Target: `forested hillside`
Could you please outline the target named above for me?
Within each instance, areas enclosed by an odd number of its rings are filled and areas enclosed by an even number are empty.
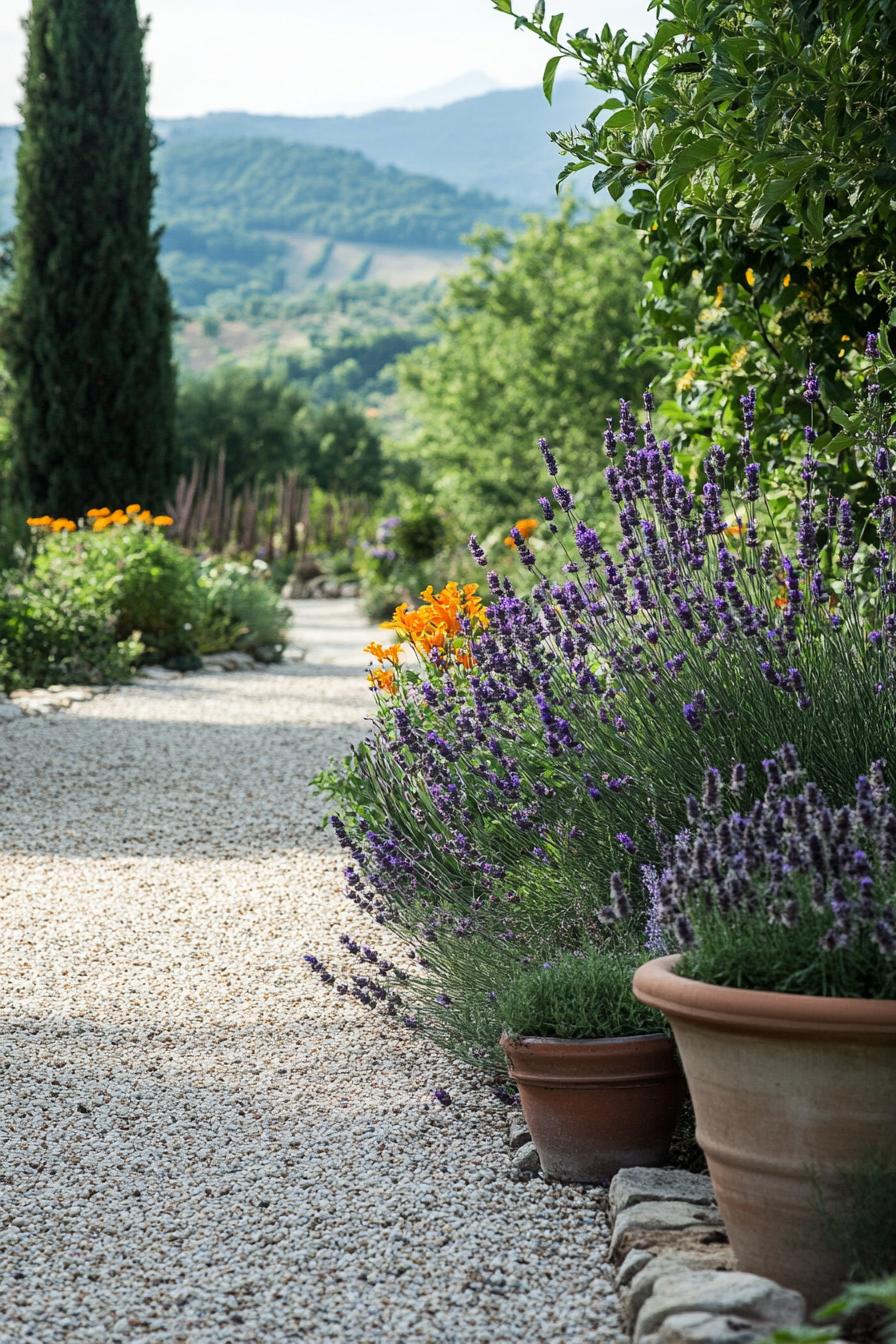
[[[479,222],[512,222],[513,209],[483,192],[464,192],[434,177],[407,173],[393,167],[378,167],[360,153],[301,144],[284,144],[273,139],[231,140],[192,143],[175,140],[156,154],[160,181],[157,205],[158,217],[170,223],[184,219],[219,220],[249,231],[312,232],[335,238],[450,249]]]
[[[156,152],[159,186],[155,213],[164,227],[164,262],[178,306],[185,311],[203,306],[211,294],[239,294],[245,297],[294,292],[311,283],[339,284],[370,279],[399,284],[424,283],[453,266],[464,236],[480,223],[514,227],[517,209],[482,191],[464,191],[434,177],[375,164],[358,152],[257,138],[212,140],[175,137]],[[0,230],[11,228],[17,131],[0,127]],[[439,255],[420,258],[421,248]]]

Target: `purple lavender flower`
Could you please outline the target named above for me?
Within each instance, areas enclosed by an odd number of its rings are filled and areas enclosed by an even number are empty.
[[[475,534],[471,534],[469,538],[468,545],[470,553],[476,563],[482,567],[486,567],[487,563],[487,557]]]
[[[808,404],[813,405],[819,400],[820,394],[820,388],[815,365],[811,362],[808,367],[807,377],[804,381],[802,394],[804,399]]]
[[[556,459],[547,440],[543,437],[538,440],[538,445],[540,449],[548,471],[551,476],[555,476],[559,473]]]

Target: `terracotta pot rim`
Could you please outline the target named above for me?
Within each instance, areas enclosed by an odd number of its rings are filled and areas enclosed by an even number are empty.
[[[805,995],[718,986],[680,976],[675,971],[680,954],[653,959],[638,968],[633,979],[633,990],[639,1001],[662,1010],[673,1022],[676,1018],[697,1024],[712,1025],[715,1029],[737,1031],[761,1030],[765,1033],[785,1034],[840,1035],[865,1033],[874,1038],[896,1038],[896,999],[877,1000]]]
[[[565,1049],[628,1044],[639,1042],[671,1041],[671,1037],[665,1032],[642,1033],[614,1037],[576,1038],[529,1036],[513,1037],[506,1032],[502,1032],[499,1043],[503,1049],[507,1044],[514,1048],[529,1046],[561,1047]]]

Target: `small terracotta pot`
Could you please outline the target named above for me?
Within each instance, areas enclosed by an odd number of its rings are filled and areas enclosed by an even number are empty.
[[[507,1057],[510,1077],[518,1085],[526,1123],[546,1174],[568,1182],[593,1183],[606,1180],[623,1167],[661,1165],[667,1157],[683,1094],[683,1081],[672,1040],[660,1034],[588,1040],[525,1037],[515,1041],[504,1033],[500,1043]]]
[[[775,1280],[803,1293],[811,1307],[834,1296],[848,1274],[847,1251],[836,1241],[837,1217],[825,1220],[820,1208],[835,1212],[849,1195],[849,1174],[875,1153],[896,1148],[896,1001],[841,999],[723,988],[676,975],[676,956],[646,962],[635,974],[633,986],[637,999],[664,1012],[673,1026],[696,1113],[698,1140],[706,1155],[719,1207],[740,1268]]]

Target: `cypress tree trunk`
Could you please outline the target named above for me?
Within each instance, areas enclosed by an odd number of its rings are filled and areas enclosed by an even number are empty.
[[[11,424],[28,509],[76,517],[88,507],[136,502],[160,510],[173,485],[175,376],[171,348],[172,304],[158,265],[160,231],[153,231],[151,216],[155,180],[150,159],[155,142],[147,111],[148,73],[143,61],[144,27],[138,19],[135,0],[34,0],[27,25],[28,53],[24,87],[24,127],[19,149],[12,282],[2,321],[13,388]]]

